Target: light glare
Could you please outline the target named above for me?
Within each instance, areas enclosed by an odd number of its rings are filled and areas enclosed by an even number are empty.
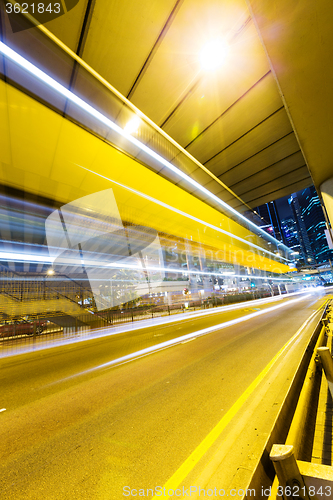
[[[216,40],[208,43],[204,46],[200,53],[200,62],[202,69],[206,71],[210,71],[214,70],[218,68],[225,63],[227,57],[229,52],[229,47],[226,41]]]
[[[141,122],[140,118],[138,116],[134,116],[126,125],[124,129],[124,131],[128,133],[128,134],[132,134],[137,132],[140,126]]]

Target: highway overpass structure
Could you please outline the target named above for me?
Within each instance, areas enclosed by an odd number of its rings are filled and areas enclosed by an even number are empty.
[[[252,443],[255,457],[261,457],[265,439],[283,403],[278,391],[294,376],[320,316],[325,289],[310,289],[296,296],[289,294],[304,289],[302,277],[297,275],[292,251],[261,228],[262,222],[253,208],[314,184],[323,203],[328,229],[333,215],[332,195],[331,132],[332,127],[331,16],[333,8],[327,0],[295,2],[169,0],[164,2],[84,0],[55,3],[21,4],[11,0],[0,3],[0,165],[1,169],[0,328],[1,346],[32,347],[35,351],[4,360],[3,423],[6,474],[2,488],[8,498],[75,497],[120,498],[130,491],[153,484],[175,486],[197,477],[229,487],[228,479],[250,468],[243,450]],[[123,316],[136,326],[114,336]],[[51,333],[50,338],[62,344],[45,350],[43,340]],[[240,431],[244,429],[237,453],[228,453]],[[248,416],[264,423],[256,435]],[[144,323],[166,313],[165,324]],[[237,417],[224,426],[223,414],[232,415],[237,407]],[[273,408],[265,421],[262,400]],[[72,467],[67,484],[59,479]],[[17,334],[26,328],[33,335],[26,338]],[[222,469],[207,466],[221,459]],[[170,314],[175,310],[182,311],[183,320]],[[266,389],[271,382],[277,388],[270,393]],[[272,300],[282,307],[270,310]],[[130,353],[140,353],[128,363]],[[218,47],[218,57],[209,51]],[[144,318],[139,328],[135,318]],[[232,302],[242,303],[233,310]]]

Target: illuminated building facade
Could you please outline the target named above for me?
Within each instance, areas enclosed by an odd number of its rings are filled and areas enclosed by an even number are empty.
[[[313,264],[321,264],[327,262],[332,259],[332,250],[329,250],[325,234],[326,225],[320,201],[315,188],[312,186],[292,195],[289,199],[289,203],[297,228],[298,237],[302,255],[306,263]]]

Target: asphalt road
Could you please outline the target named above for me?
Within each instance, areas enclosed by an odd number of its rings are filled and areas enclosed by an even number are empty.
[[[255,306],[246,303],[237,309],[217,312],[152,326],[6,358],[0,360],[0,429],[0,499],[81,499],[97,500],[127,498],[124,494],[132,490],[132,497],[142,488],[145,497],[153,497],[146,489],[166,485],[190,484],[192,478],[204,478],[206,464],[217,464],[216,451],[225,462],[224,476],[220,474],[219,480],[225,487],[240,459],[238,453],[252,441],[247,431],[240,435],[238,422],[251,412],[259,422],[261,410],[265,415],[276,405],[274,390],[265,396],[265,377],[253,393],[252,399],[239,407],[231,421],[200,456],[196,463],[187,465],[186,474],[182,471],[180,483],[175,474],[238,400],[277,353],[326,299],[323,291]],[[285,380],[290,379],[318,318],[319,312],[300,334],[281,377],[281,373],[272,371],[278,401]],[[220,449],[230,450],[237,437],[237,451],[229,455]],[[260,411],[254,406],[256,398],[261,401]],[[266,396],[269,408],[264,405]]]

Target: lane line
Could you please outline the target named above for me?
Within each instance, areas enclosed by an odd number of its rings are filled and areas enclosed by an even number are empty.
[[[51,386],[67,380],[73,379],[81,375],[91,373],[98,370],[125,363],[170,347],[177,345],[194,338],[203,336],[218,330],[220,330],[236,324],[241,323],[289,305],[293,305],[298,302],[306,299],[311,295],[308,295],[292,300],[252,313],[248,315],[209,327],[157,344],[123,356],[82,371],[46,385]]]
[[[166,495],[162,494],[163,498],[170,498],[167,491],[177,489],[195,466],[218,438],[226,427],[246,402],[250,396],[272,368],[288,348],[297,338],[312,319],[323,306],[322,304],[317,310],[312,313],[295,334],[280,350],[272,359],[234,404],[206,437],[183,463],[173,475],[165,484],[162,490]],[[156,495],[152,498],[157,498]]]
[[[6,408],[2,408],[1,410],[0,408],[0,412],[2,412],[6,411]]]

